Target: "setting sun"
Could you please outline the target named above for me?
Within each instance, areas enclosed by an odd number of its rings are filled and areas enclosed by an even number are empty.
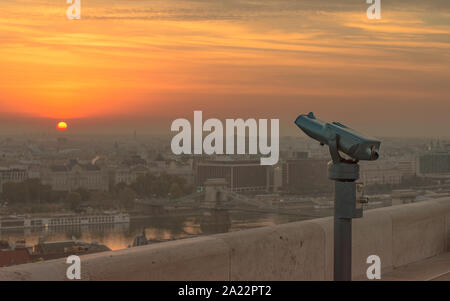
[[[58,122],[57,127],[58,130],[63,131],[67,129],[67,123],[63,121],[59,121],[61,122]]]

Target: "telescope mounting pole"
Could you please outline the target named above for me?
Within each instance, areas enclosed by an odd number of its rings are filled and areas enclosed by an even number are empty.
[[[359,168],[358,161],[345,159],[340,156],[337,145],[339,137],[338,136],[330,140],[328,145],[332,159],[328,164],[328,177],[335,182],[334,224],[334,281],[351,281],[352,277],[352,218],[362,217],[362,209],[356,209],[356,185],[355,181],[359,178]]]

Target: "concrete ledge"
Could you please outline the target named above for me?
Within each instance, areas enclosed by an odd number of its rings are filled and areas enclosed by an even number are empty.
[[[393,243],[393,224],[390,213],[386,207],[365,212],[362,219],[353,219],[352,236],[352,273],[353,277],[357,277],[361,275],[365,276],[368,265],[366,262],[367,258],[371,255],[376,255],[380,257],[381,261],[381,271],[386,272],[392,270],[393,264],[393,252],[394,248]]]
[[[229,246],[231,263],[230,270],[230,280],[308,280],[312,279],[325,280],[325,235],[321,227],[307,221],[291,223],[274,227],[267,227],[238,232],[219,235],[217,237],[223,241]]]
[[[445,219],[446,229],[446,250],[450,252],[450,202],[448,199],[444,198],[442,199],[436,200],[436,201],[441,207],[441,209],[444,213],[447,212]]]
[[[122,250],[81,256],[82,280],[272,280],[332,280],[333,266],[333,219],[330,217],[229,233],[169,242]],[[380,255],[382,266],[382,273],[388,273],[399,267],[444,253],[448,250],[450,233],[450,197],[418,203],[383,208],[366,211],[362,219],[355,219],[353,225],[353,273],[355,280],[363,277],[368,266],[365,261],[369,255]],[[0,280],[66,280],[67,265],[64,258],[50,261],[0,268]]]
[[[81,256],[81,280],[175,280],[224,280],[229,280],[229,255],[228,246],[222,241],[213,237],[201,237],[197,238],[176,241],[115,251],[105,252]],[[68,266],[63,258],[49,261],[14,266],[0,269],[0,280],[66,280],[66,271]]]
[[[449,252],[415,263],[409,264],[394,270],[391,272],[383,275],[381,281],[431,281],[436,280],[440,281],[445,280],[450,280],[450,252]]]
[[[445,207],[438,202],[430,201],[426,202],[417,203],[406,206],[393,206],[390,211],[392,221],[393,255],[393,267],[398,267],[440,254],[446,251],[446,241],[447,231],[445,222],[446,214]]]

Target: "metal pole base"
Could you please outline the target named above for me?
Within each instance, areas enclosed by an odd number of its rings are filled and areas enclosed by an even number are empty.
[[[356,209],[356,187],[355,180],[359,178],[359,165],[356,163],[342,162],[330,162],[328,170],[329,178],[335,181],[335,193],[334,216],[334,281],[351,281],[352,277],[352,218],[360,217],[362,212]]]
[[[348,218],[334,218],[334,281],[351,281],[352,275],[352,262],[351,264],[352,256],[352,219]]]

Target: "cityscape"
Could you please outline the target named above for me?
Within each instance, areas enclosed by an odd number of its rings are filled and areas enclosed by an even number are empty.
[[[222,233],[329,216],[333,214],[334,200],[334,187],[327,174],[328,149],[303,137],[280,137],[280,161],[275,165],[261,166],[257,155],[173,155],[170,151],[170,140],[156,135],[139,135],[136,131],[127,136],[94,136],[63,133],[26,136],[2,137],[0,144],[0,173],[1,185],[0,238],[3,251],[1,265],[5,266],[67,256],[71,251],[80,254],[122,249],[136,246],[211,234]],[[363,188],[360,197],[368,198],[363,207],[369,209],[424,201],[450,195],[450,139],[384,138],[381,159],[374,162],[362,162],[358,184]]]

